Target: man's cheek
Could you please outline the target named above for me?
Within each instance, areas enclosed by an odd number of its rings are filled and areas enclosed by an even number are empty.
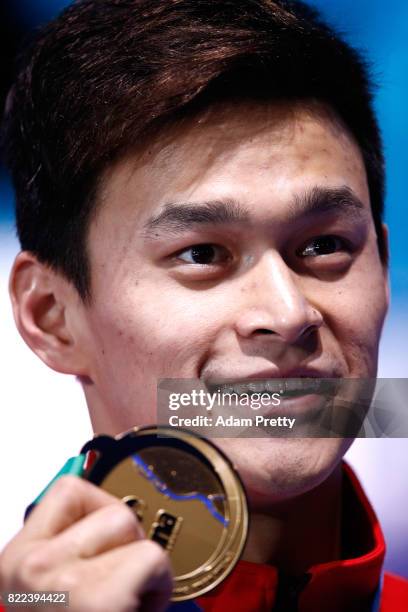
[[[378,347],[383,321],[383,315],[376,309],[371,309],[368,304],[362,313],[351,308],[344,307],[341,311],[339,309],[339,315],[333,323],[332,329],[341,353],[348,366],[349,374],[352,376],[371,377],[376,376],[376,372],[378,355]]]

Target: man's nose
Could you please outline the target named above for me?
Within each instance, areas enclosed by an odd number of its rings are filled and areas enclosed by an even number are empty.
[[[280,255],[267,253],[258,261],[256,265],[241,278],[241,299],[235,326],[237,332],[242,338],[247,338],[269,334],[275,335],[276,339],[288,344],[293,344],[317,330],[323,323],[323,316],[304,294],[299,278],[288,266]]]

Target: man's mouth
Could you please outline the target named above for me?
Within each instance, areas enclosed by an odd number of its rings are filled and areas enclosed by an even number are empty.
[[[279,395],[282,400],[309,395],[320,395],[331,396],[335,395],[338,384],[338,379],[300,377],[296,378],[279,378],[257,379],[228,381],[224,380],[208,382],[206,386],[209,392],[214,393],[218,392],[223,395],[231,394],[251,396],[255,394]]]

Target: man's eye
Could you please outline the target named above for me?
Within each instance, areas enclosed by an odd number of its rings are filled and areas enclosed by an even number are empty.
[[[338,237],[331,235],[321,236],[313,239],[303,247],[297,251],[297,255],[301,257],[316,257],[322,255],[329,255],[347,248],[345,241]]]
[[[223,247],[208,243],[204,244],[194,245],[178,253],[177,258],[187,263],[206,265],[214,265],[226,262],[230,259],[230,253]]]

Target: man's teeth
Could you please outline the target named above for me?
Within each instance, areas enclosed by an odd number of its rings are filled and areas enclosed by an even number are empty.
[[[323,388],[322,379],[273,379],[258,381],[254,381],[242,383],[231,383],[233,384],[224,383],[212,388],[212,391],[218,391],[223,394],[230,394],[234,393],[238,395],[251,395],[255,393],[265,393],[272,394],[277,393],[282,396],[298,395],[322,392]]]

